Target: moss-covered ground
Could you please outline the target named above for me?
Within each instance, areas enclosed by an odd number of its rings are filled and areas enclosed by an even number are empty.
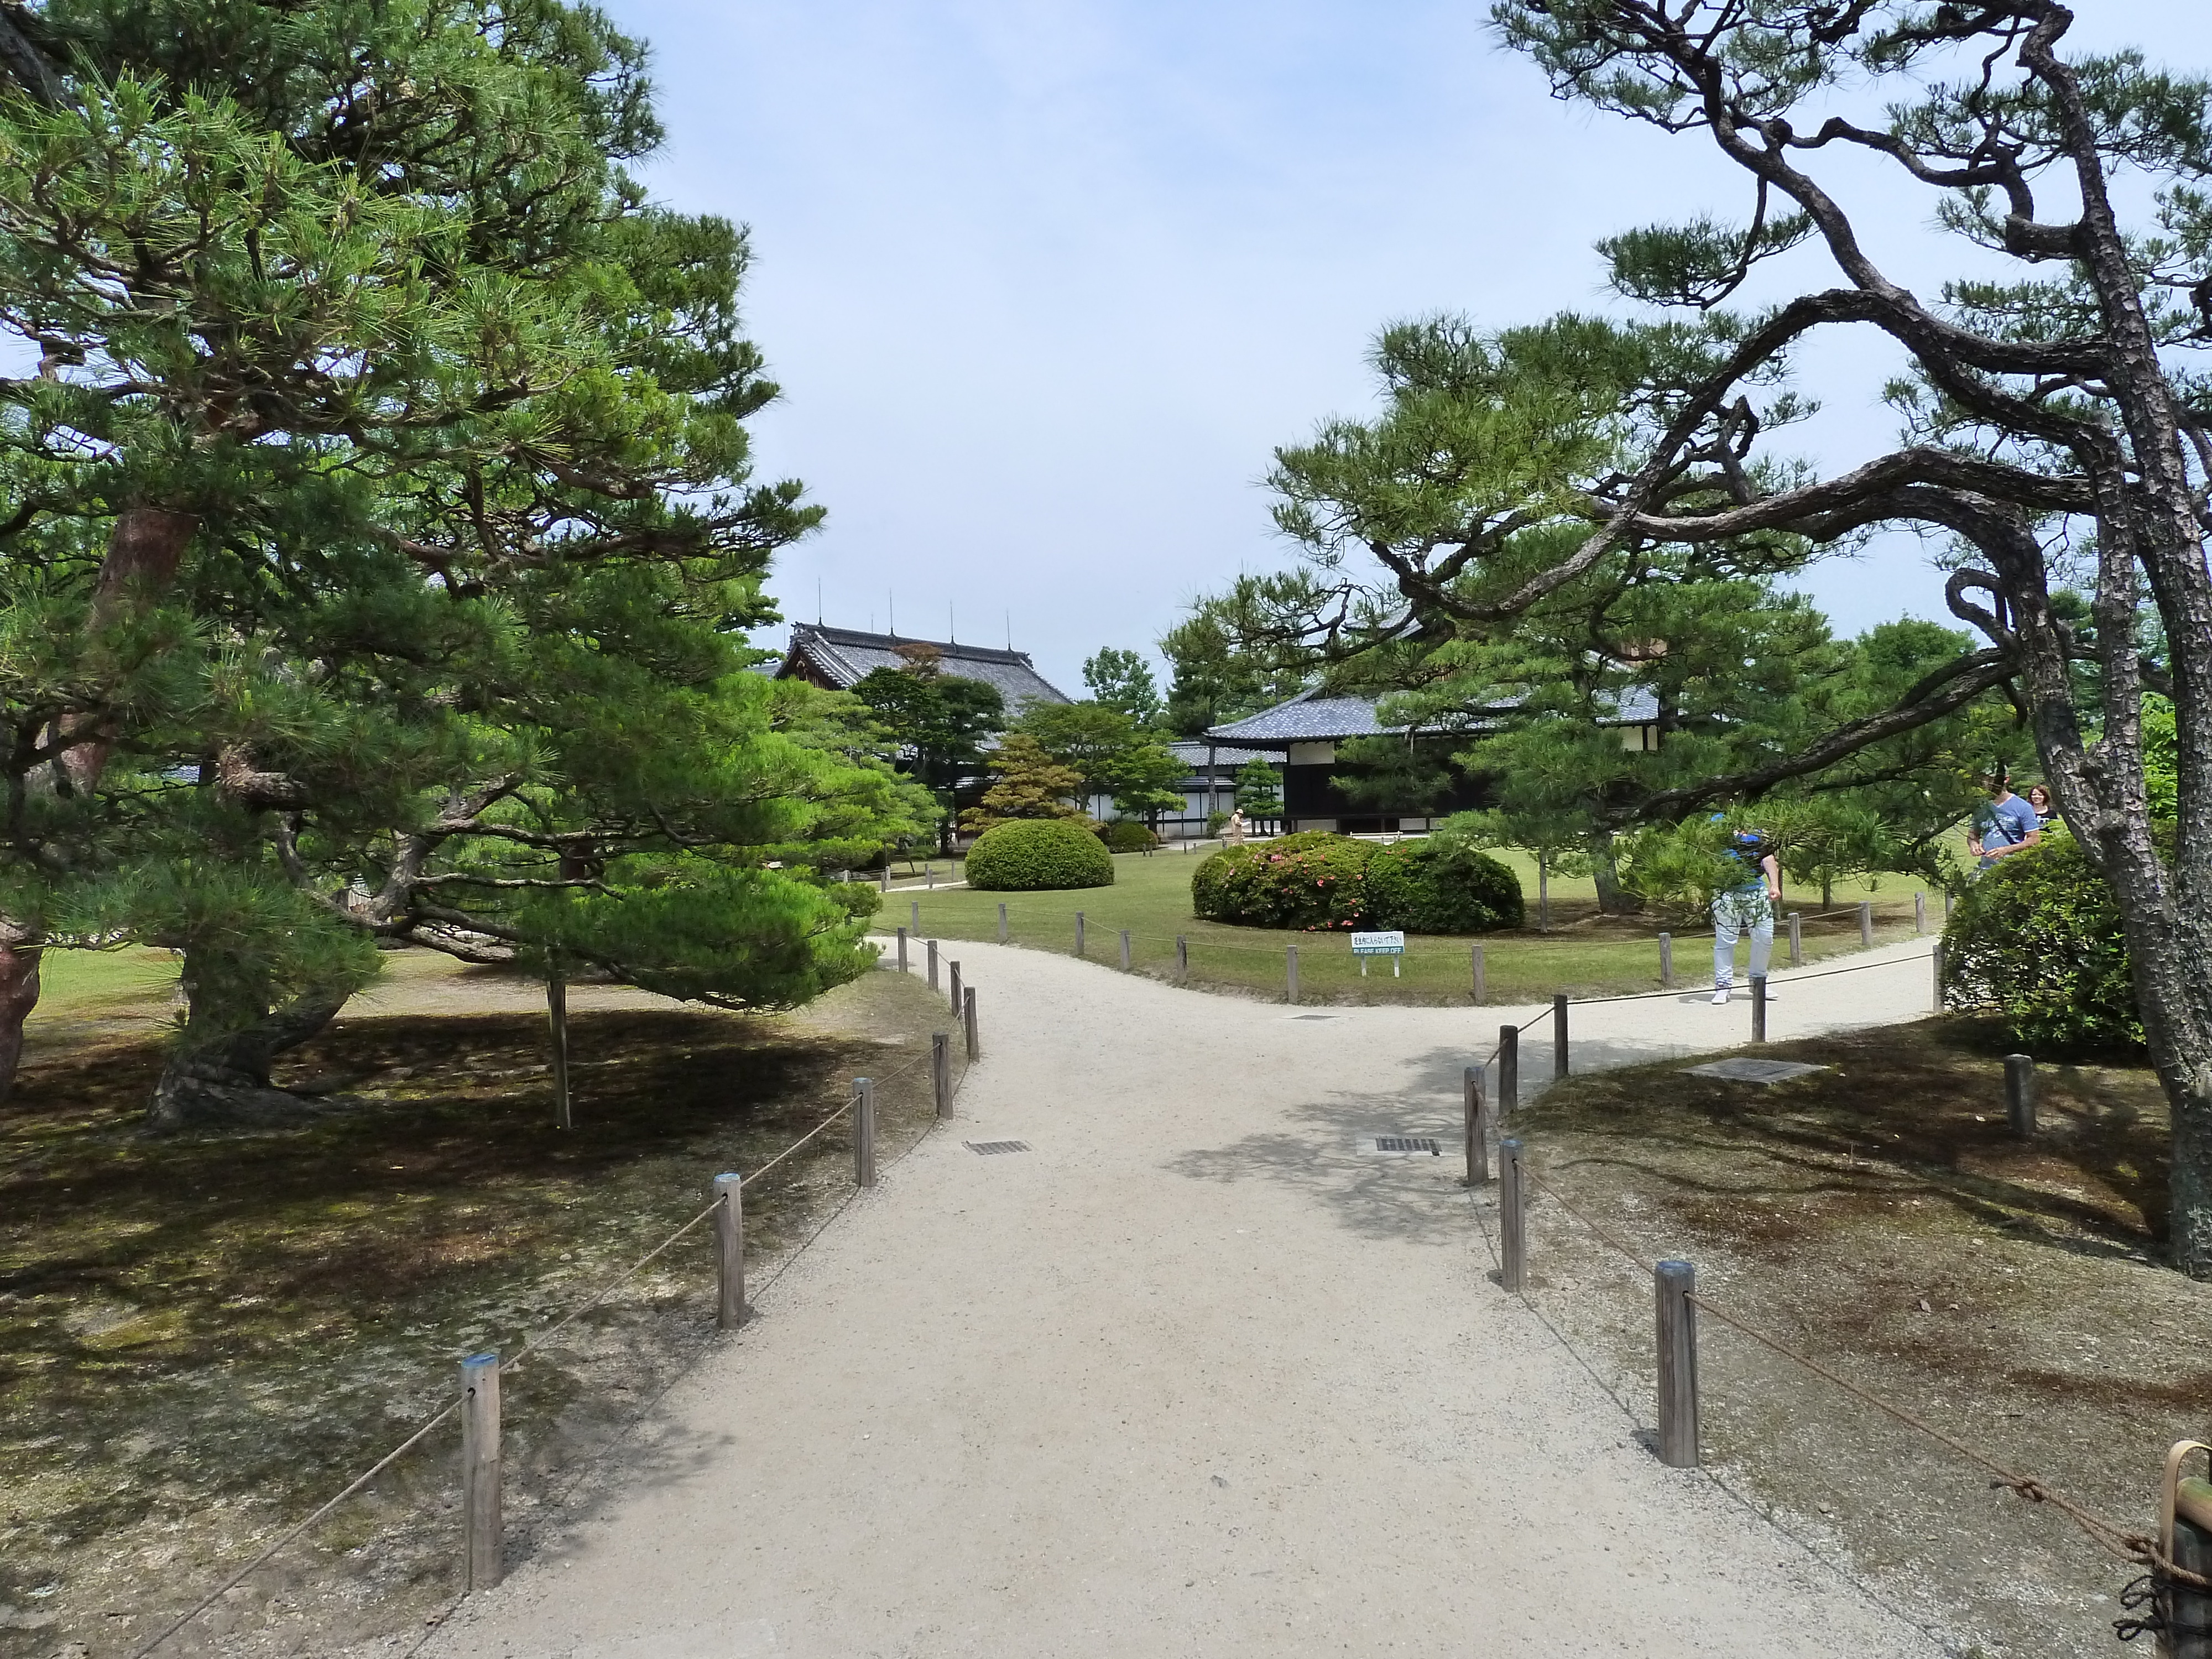
[[[100,1657],[131,1650],[280,1526],[309,1511],[450,1396],[462,1354],[515,1348],[704,1205],[716,1170],[756,1169],[843,1103],[854,1074],[884,1075],[925,1053],[939,1005],[917,981],[880,972],[834,994],[800,1018],[748,1018],[660,1005],[577,1013],[571,1021],[576,1127],[554,1127],[542,1013],[347,1018],[291,1060],[280,1077],[348,1090],[361,1103],[307,1129],[251,1136],[148,1138],[139,1118],[161,1056],[155,1041],[68,1042],[69,1020],[107,1000],[161,1012],[161,963],[109,957],[60,991],[15,1099],[0,1110],[0,1655],[44,1656],[74,1639]],[[338,1652],[355,1641],[420,1631],[456,1586],[451,1425],[190,1632],[177,1653]],[[519,1539],[712,1334],[712,1258],[702,1228],[506,1382],[510,1513]],[[746,1196],[749,1246],[763,1273],[850,1192],[850,1141],[842,1124]],[[883,1159],[895,1158],[932,1121],[926,1065],[883,1086]]]

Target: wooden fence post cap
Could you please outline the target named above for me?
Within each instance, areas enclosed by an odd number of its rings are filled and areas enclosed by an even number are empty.
[[[499,1363],[499,1357],[496,1351],[465,1356],[461,1362],[465,1383],[472,1383],[476,1376],[488,1370],[495,1370]]]
[[[727,1188],[742,1184],[742,1176],[738,1172],[731,1171],[718,1173],[714,1178],[713,1186],[718,1195]]]

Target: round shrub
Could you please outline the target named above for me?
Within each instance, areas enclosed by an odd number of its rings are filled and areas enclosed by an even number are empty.
[[[1207,857],[1192,878],[1194,912],[1203,919],[1249,926],[1310,930],[1356,928],[1368,926],[1364,872],[1376,850],[1372,843],[1326,832],[1306,832],[1259,844],[1227,848]]]
[[[2142,1048],[2146,1036],[2136,1004],[2120,914],[2107,886],[2070,835],[2049,833],[2036,848],[2004,858],[1975,880],[1961,898],[1944,933],[1943,994],[1947,1007],[1995,1012],[2002,1019],[2010,1039],[2029,1051],[2049,1054]]]
[[[1003,822],[985,831],[969,848],[966,876],[970,889],[1010,891],[1079,889],[1113,884],[1115,877],[1112,859],[1097,836],[1079,823],[1062,819],[1030,819]]]
[[[1140,821],[1130,818],[1115,818],[1099,826],[1096,834],[1110,853],[1148,852],[1156,849],[1161,843],[1158,836]]]
[[[1421,933],[1465,934],[1520,927],[1524,916],[1523,894],[1517,876],[1504,864],[1474,848],[1432,839],[1403,841],[1377,850],[1366,866],[1364,879],[1370,927]]]

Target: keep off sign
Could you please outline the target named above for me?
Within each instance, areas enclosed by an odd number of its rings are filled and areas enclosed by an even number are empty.
[[[1400,960],[1405,951],[1405,935],[1403,931],[1354,932],[1350,936],[1353,954],[1359,959],[1361,974],[1364,977],[1368,970],[1366,958],[1371,956],[1387,956],[1392,958],[1394,978],[1401,975]]]

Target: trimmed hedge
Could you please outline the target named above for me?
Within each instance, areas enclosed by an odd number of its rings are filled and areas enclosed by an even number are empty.
[[[1098,826],[1096,834],[1110,853],[1146,852],[1157,849],[1161,844],[1159,837],[1147,826],[1139,820],[1129,818],[1115,818]]]
[[[2108,887],[2070,835],[2048,832],[2039,847],[2002,859],[1966,889],[1944,933],[1943,996],[1946,1007],[1996,1012],[2004,1022],[2009,1038],[2026,1050],[2047,1054],[2142,1048],[2146,1037],[2135,999],[2121,916]]]
[[[1379,849],[1367,865],[1364,879],[1372,927],[1419,933],[1468,934],[1522,926],[1524,917],[1524,900],[1519,879],[1507,866],[1476,849],[1432,839],[1403,841]]]
[[[1304,832],[1260,844],[1226,848],[1207,857],[1193,877],[1194,912],[1200,918],[1248,926],[1307,929],[1352,929],[1367,926],[1364,870],[1376,851],[1374,844],[1327,832]]]
[[[1206,859],[1193,877],[1194,912],[1200,918],[1239,925],[1309,930],[1402,929],[1409,933],[1471,933],[1521,926],[1525,910],[1519,880],[1509,867],[1479,851],[1433,838],[1403,841],[1386,848],[1339,834],[1304,832],[1258,845],[1227,848]]]
[[[991,828],[977,839],[969,852],[966,868],[968,884],[973,890],[1012,891],[1068,890],[1112,885],[1115,878],[1112,858],[1097,836],[1079,823],[1063,819],[1007,820]]]

